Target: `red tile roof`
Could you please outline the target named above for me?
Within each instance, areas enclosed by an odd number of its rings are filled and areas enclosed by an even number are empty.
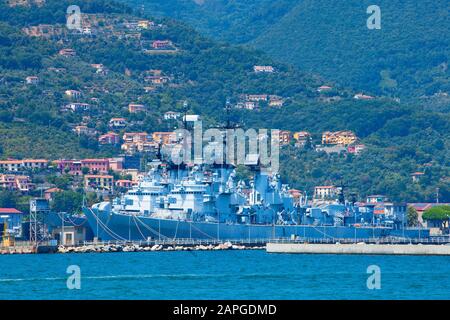
[[[22,212],[14,208],[0,208],[0,214],[23,214]]]

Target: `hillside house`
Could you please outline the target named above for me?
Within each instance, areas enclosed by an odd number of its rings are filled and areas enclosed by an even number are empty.
[[[109,126],[113,128],[122,128],[126,126],[127,124],[127,120],[124,118],[112,118],[109,122]]]
[[[283,107],[284,105],[284,100],[280,97],[271,97],[269,101],[269,107]]]
[[[122,179],[121,180],[117,180],[115,183],[116,188],[125,189],[130,189],[136,184],[132,181],[130,180],[126,180]]]
[[[152,48],[156,50],[166,49],[170,49],[173,47],[173,43],[171,41],[167,40],[157,40],[152,42]]]
[[[109,71],[108,70],[103,64],[91,64],[91,68],[92,66],[95,70],[97,75],[98,74],[104,75],[108,74]]]
[[[358,95],[357,93],[354,97],[355,100],[373,100],[374,98],[373,96],[367,95],[360,93]]]
[[[72,57],[76,56],[76,51],[74,49],[66,48],[67,49],[62,49],[59,51],[59,55],[65,57]]]
[[[128,155],[134,155],[137,153],[155,153],[157,152],[159,147],[158,143],[154,142],[127,142],[123,144],[122,143],[121,150],[123,151]]]
[[[37,85],[39,82],[39,77],[35,76],[27,76],[26,79],[26,84],[33,85]]]
[[[77,99],[81,98],[82,94],[80,91],[76,90],[66,90],[64,93],[66,97],[70,98],[71,99]]]
[[[261,101],[268,101],[268,95],[264,94],[260,95],[246,95],[246,101],[260,102]]]
[[[144,79],[144,81],[152,83],[154,85],[162,85],[166,84],[170,81],[170,77],[166,76],[162,76],[161,75],[157,76],[146,76]]]
[[[182,115],[178,112],[169,111],[164,114],[164,120],[176,120]]]
[[[153,21],[145,20],[140,20],[139,22],[138,20],[137,26],[138,28],[143,29],[148,29],[155,26],[155,23]]]
[[[48,201],[52,201],[54,197],[55,194],[63,191],[64,190],[55,187],[54,188],[50,188],[44,191],[44,198]]]
[[[94,136],[98,133],[97,132],[95,129],[87,127],[86,125],[77,125],[79,126],[75,126],[73,130],[76,134],[80,136],[81,135]]]
[[[134,132],[132,133],[124,133],[123,138],[124,142],[131,143],[138,143],[138,142],[142,143],[147,142],[151,142],[152,140],[152,136],[145,132]]]
[[[158,144],[152,141],[153,137],[145,132],[139,132],[137,133],[125,133],[123,137],[124,142],[121,147],[122,151],[129,155],[133,155],[138,152],[142,153],[155,152],[158,148]]]
[[[134,103],[130,104],[129,103],[128,110],[131,114],[132,113],[146,112],[147,111],[147,107],[145,105],[141,104],[132,104]]]
[[[347,152],[351,154],[358,155],[362,153],[366,148],[367,147],[363,144],[355,144],[357,145],[352,145],[347,147]]]
[[[113,192],[114,190],[114,177],[110,175],[86,175],[84,178],[84,184],[85,190],[90,190],[99,191],[103,190]]]
[[[279,142],[280,146],[285,146],[290,144],[292,137],[292,133],[289,131],[284,130],[280,130],[279,133]]]
[[[325,85],[320,86],[317,90],[317,92],[321,93],[328,92],[332,90],[332,87]]]
[[[120,143],[120,136],[117,134],[113,132],[109,132],[109,133],[102,135],[98,138],[98,141],[100,145],[116,145]]]
[[[327,131],[322,134],[322,145],[349,145],[354,143],[358,140],[357,139],[356,135],[351,131],[343,131],[331,132]]]
[[[257,102],[251,101],[247,101],[243,103],[243,109],[250,110],[254,110],[259,108],[259,104]]]
[[[296,146],[299,147],[301,147],[305,145],[309,140],[310,143],[311,139],[311,135],[309,132],[303,131],[299,131],[301,132],[294,132],[293,134],[293,138],[296,142]]]
[[[66,110],[74,112],[86,112],[90,110],[90,105],[91,104],[74,102],[66,105],[63,108],[63,110]]]
[[[161,76],[162,74],[162,70],[158,69],[149,69],[151,70],[146,70],[145,73],[150,76]]]
[[[272,66],[254,66],[253,68],[255,73],[274,73],[275,71],[274,67]]]
[[[314,190],[314,199],[321,200],[328,200],[335,199],[339,192],[339,188],[338,188],[334,186],[316,186]]]
[[[159,144],[160,143],[164,145],[166,144],[170,144],[176,142],[176,134],[173,132],[154,132],[152,135],[153,141]]]
[[[420,179],[426,174],[423,172],[415,172],[411,174],[412,181],[415,183],[420,182]]]

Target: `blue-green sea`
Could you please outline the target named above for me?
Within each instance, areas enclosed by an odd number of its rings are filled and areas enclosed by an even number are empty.
[[[268,254],[263,251],[223,251],[219,252],[167,252],[92,254],[18,255],[0,256],[0,299],[450,299],[450,257],[418,256],[354,256],[332,255],[280,255]],[[67,268],[74,265],[79,267],[81,288],[69,290],[67,286]],[[367,286],[368,273],[367,268],[374,265],[379,266],[381,289],[369,290]]]

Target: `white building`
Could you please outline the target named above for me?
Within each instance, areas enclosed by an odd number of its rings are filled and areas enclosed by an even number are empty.
[[[164,114],[164,120],[177,120],[181,115],[181,114],[177,112],[169,111]]]

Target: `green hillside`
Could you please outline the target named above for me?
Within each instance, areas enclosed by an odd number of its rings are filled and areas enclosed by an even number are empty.
[[[167,19],[154,19],[150,16],[137,16],[127,7],[108,1],[64,1],[48,0],[43,7],[10,7],[0,3],[0,158],[17,157],[61,158],[116,155],[121,152],[118,148],[98,146],[97,136],[109,131],[108,122],[113,117],[124,117],[128,122],[128,127],[115,131],[120,134],[128,132],[173,130],[175,124],[162,120],[166,111],[182,111],[185,99],[189,102],[190,112],[201,114],[205,127],[223,124],[225,120],[223,109],[227,98],[234,106],[243,94],[264,94],[281,96],[286,104],[281,108],[270,108],[264,103],[259,111],[234,109],[231,116],[245,127],[262,128],[275,128],[294,131],[307,130],[313,134],[314,144],[319,143],[322,131],[353,130],[367,147],[367,151],[357,157],[346,154],[330,155],[292,147],[283,150],[282,165],[284,176],[297,188],[311,190],[316,185],[343,181],[362,197],[370,193],[388,193],[393,199],[416,201],[432,200],[436,187],[441,189],[441,198],[450,201],[450,191],[448,180],[450,163],[449,144],[450,119],[447,113],[428,110],[420,105],[399,103],[384,96],[368,101],[355,101],[352,96],[358,91],[336,85],[330,93],[322,94],[316,91],[319,86],[330,82],[282,63],[277,63],[263,53],[238,46],[216,42],[199,34],[186,24]],[[97,33],[89,36],[66,31],[64,24],[67,5],[78,3]],[[76,102],[91,104],[87,112],[65,112],[61,107],[72,101],[64,95],[66,90],[78,90],[83,94]],[[35,26],[48,23],[64,31],[48,37],[29,37],[22,28]],[[168,84],[145,91],[149,84],[144,80],[150,70],[160,70],[169,80]],[[155,20],[155,27],[144,30],[132,31],[123,26],[128,22],[145,18]],[[156,40],[170,40],[173,48],[167,52],[150,50],[149,44]],[[97,133],[93,136],[77,136],[72,129],[82,123]],[[272,74],[254,74],[253,65],[273,65],[277,71]],[[131,102],[148,106],[147,112],[129,113],[128,106]],[[419,183],[412,184],[410,174],[418,170],[426,172],[426,177]],[[57,52],[69,48],[76,50],[75,57],[63,57]],[[31,75],[39,77],[39,84],[25,84],[25,78]],[[109,72],[97,73],[91,64],[102,64]],[[325,100],[330,97],[339,98],[334,102]]]
[[[322,0],[304,0],[284,17],[265,34],[254,40],[254,45],[283,60],[294,63],[303,70],[314,71],[343,83],[379,94],[398,96],[403,98],[435,95],[438,91],[450,92],[450,72],[448,68],[450,57],[450,39],[447,34],[450,29],[449,11],[450,7],[449,1],[377,1],[381,9],[382,19],[381,30],[369,30],[366,26],[366,8],[374,2],[368,1],[352,0],[333,2]]]
[[[261,35],[287,13],[297,4],[297,0],[186,0],[119,0],[120,2],[125,3],[135,8],[140,12],[144,11],[155,16],[166,17],[171,17],[177,20],[185,22],[195,27],[207,36],[230,43],[243,44],[252,41]]]
[[[412,0],[398,1],[381,0],[376,3],[381,8],[382,18],[382,30],[367,30],[366,20],[369,16],[366,12],[367,7],[375,3],[367,0],[351,0],[331,2],[324,0],[261,1],[235,0],[206,0],[199,4],[191,0],[162,1],[158,0],[122,0],[138,8],[143,4],[146,11],[160,15],[173,17],[188,22],[206,34],[219,40],[235,43],[249,44],[262,50],[281,61],[297,65],[301,70],[314,72],[345,85],[349,85],[356,89],[407,99],[412,97],[431,96],[450,91],[450,72],[448,68],[449,55],[450,5],[446,0],[430,1],[416,1]],[[447,98],[432,100],[433,104],[449,106],[449,102]]]

